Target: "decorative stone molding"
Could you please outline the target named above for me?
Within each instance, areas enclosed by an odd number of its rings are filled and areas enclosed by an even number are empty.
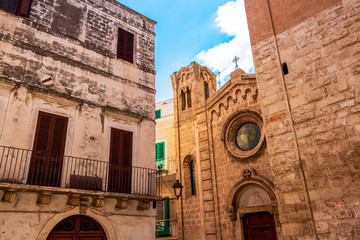
[[[47,205],[50,204],[51,200],[52,192],[48,191],[42,191],[44,192],[39,192],[38,195],[37,204],[43,205]]]
[[[255,169],[251,168],[245,168],[242,173],[243,179],[241,180],[233,186],[229,194],[228,200],[228,204],[229,204],[227,209],[228,215],[231,220],[236,220],[238,214],[240,218],[249,213],[262,212],[266,211],[273,215],[277,214],[277,202],[276,198],[273,184],[265,178],[257,175]]]
[[[138,205],[137,209],[140,210],[148,210],[150,207],[150,201],[148,200],[144,199],[142,200],[138,200]]]
[[[95,207],[100,208],[98,207],[103,207],[104,205],[104,197],[100,196],[96,196],[98,197],[93,197],[92,206]]]
[[[263,129],[263,124],[260,113],[256,110],[252,109],[245,109],[234,113],[226,120],[222,128],[221,137],[229,153],[236,159],[241,159],[250,157],[254,155],[259,151],[262,146],[265,139],[265,135]],[[258,126],[261,135],[259,140],[257,144],[254,148],[247,150],[242,150],[236,143],[236,136],[238,131],[243,125],[248,123],[252,123]]]
[[[121,209],[126,209],[128,205],[128,198],[117,198],[116,208]]]
[[[79,206],[80,204],[80,194],[72,194],[68,195],[68,198],[67,205],[72,206]]]
[[[90,199],[92,198],[86,197],[80,197],[80,206],[79,208],[80,214],[86,214],[87,209],[89,208],[91,204],[90,203]]]
[[[16,196],[16,190],[11,188],[7,189],[6,189],[4,193],[3,197],[1,201],[4,202],[12,203],[15,200]]]

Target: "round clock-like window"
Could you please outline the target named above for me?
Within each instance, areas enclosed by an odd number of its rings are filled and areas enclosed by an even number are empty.
[[[263,144],[264,140],[263,125],[260,113],[255,110],[251,109],[244,109],[239,111],[232,114],[225,122],[223,126],[221,134],[227,149],[230,154],[235,158],[240,159],[250,157],[257,153],[260,149]]]
[[[257,146],[259,142],[261,137],[261,133],[260,128],[256,124],[247,122],[249,123],[247,123],[243,124],[238,130],[236,134],[236,145],[243,151],[248,151],[253,149]]]

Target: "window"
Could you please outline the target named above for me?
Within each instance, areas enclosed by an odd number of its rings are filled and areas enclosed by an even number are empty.
[[[132,142],[133,136],[132,132],[125,131],[119,129],[111,128],[110,154],[109,167],[109,173],[108,190],[109,192],[130,193],[131,191],[132,163]]]
[[[181,94],[182,111],[183,110],[185,110],[186,106],[186,99],[185,94],[182,89]]]
[[[205,96],[205,100],[209,98],[209,87],[207,82],[204,82],[204,88]]]
[[[162,165],[162,169],[164,170],[165,166],[165,142],[158,142],[160,143],[156,143],[156,169],[160,169],[157,167],[160,165]]]
[[[188,87],[187,90],[187,103],[189,108],[192,106],[191,101],[191,91]]]
[[[25,17],[29,17],[30,8],[31,4],[31,0],[0,0],[0,9],[4,10],[5,11],[16,15]]]
[[[131,63],[133,63],[133,59],[134,41],[134,34],[120,28],[119,27],[118,34],[118,41],[117,58],[118,58],[122,59]]]
[[[196,186],[195,171],[195,167],[194,162],[192,159],[190,162],[190,169],[191,191],[191,195],[196,195]]]
[[[161,118],[161,109],[159,109],[155,111],[155,119],[157,119]]]
[[[289,72],[287,65],[287,63],[283,63],[282,65],[283,75],[287,75]]]

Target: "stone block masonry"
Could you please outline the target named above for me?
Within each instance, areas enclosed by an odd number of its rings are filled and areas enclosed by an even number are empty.
[[[359,113],[360,99],[360,74],[359,70],[360,50],[360,2],[354,0],[330,1],[320,2],[296,1],[288,1],[287,6],[292,11],[282,11],[286,6],[278,1],[270,1],[269,7],[266,2],[246,1],[246,5],[256,73],[264,118],[272,170],[279,203],[279,211],[284,239],[356,239],[360,238],[360,220],[359,215],[360,183],[359,179],[360,137],[358,129],[360,121]],[[255,28],[261,22],[256,20],[257,14],[254,10],[255,2],[259,3],[266,16],[262,26],[267,34]],[[286,62],[290,73],[283,76],[281,65]]]

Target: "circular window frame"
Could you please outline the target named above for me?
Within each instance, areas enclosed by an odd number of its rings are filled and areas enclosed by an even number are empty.
[[[252,156],[256,154],[261,148],[263,144],[265,137],[263,130],[263,122],[260,116],[260,113],[254,110],[244,110],[239,112],[234,113],[225,123],[223,127],[223,132],[222,136],[226,147],[228,151],[233,157],[241,159],[247,158]],[[247,123],[254,123],[259,127],[261,136],[259,141],[257,145],[253,149],[245,151],[240,149],[236,143],[236,135],[241,126]]]

